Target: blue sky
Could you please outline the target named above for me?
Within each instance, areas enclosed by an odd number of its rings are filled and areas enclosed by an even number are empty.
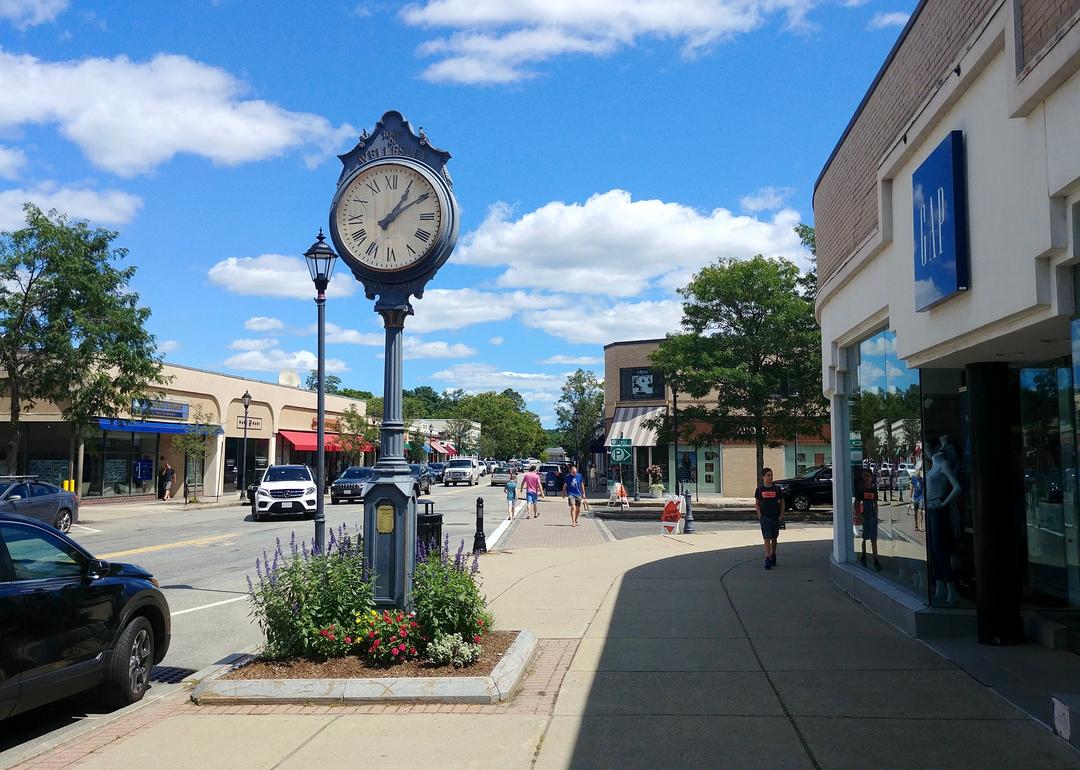
[[[0,0],[0,230],[19,227],[23,200],[119,231],[162,350],[172,362],[275,381],[282,368],[308,373],[315,354],[313,289],[300,256],[326,223],[343,153],[389,109],[397,109],[447,151],[463,220],[458,247],[406,324],[406,384],[471,390],[516,388],[549,426],[564,376],[580,365],[602,374],[602,346],[611,341],[662,336],[679,324],[678,288],[700,267],[719,256],[783,255],[806,263],[791,227],[811,219],[813,181],[915,4],[914,0],[423,0],[414,3],[179,0],[175,3]],[[381,390],[381,326],[350,273],[340,269],[330,288],[328,366],[351,387]]]

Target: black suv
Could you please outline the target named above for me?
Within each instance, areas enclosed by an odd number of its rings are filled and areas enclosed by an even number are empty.
[[[374,480],[374,471],[372,467],[362,466],[350,466],[331,485],[330,491],[332,504],[337,504],[343,501],[363,501],[363,485]]]
[[[148,687],[152,667],[163,659],[170,645],[171,624],[169,607],[151,574],[134,565],[100,561],[68,537],[45,523],[17,514],[0,511],[0,719],[101,685],[106,698],[119,706],[139,701]]]
[[[432,474],[426,464],[420,464],[412,463],[409,465],[411,475],[415,481],[414,488],[414,496],[418,497],[422,494],[431,494]]]
[[[800,476],[793,478],[778,480],[774,482],[779,487],[785,499],[787,508],[798,511],[806,511],[815,505],[826,505],[831,506],[833,503],[832,466],[825,465],[811,467],[803,472]]]

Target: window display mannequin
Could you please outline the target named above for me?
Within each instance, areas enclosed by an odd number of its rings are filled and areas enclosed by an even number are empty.
[[[962,490],[949,456],[951,452],[948,436],[943,435],[933,450],[931,467],[926,474],[925,487],[926,518],[935,586],[934,598],[939,601],[943,599],[949,604],[955,604],[958,599],[951,562],[954,538],[950,512],[950,507]]]

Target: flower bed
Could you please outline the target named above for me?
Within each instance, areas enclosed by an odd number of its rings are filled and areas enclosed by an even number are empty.
[[[257,664],[248,665],[229,675],[241,678],[337,678],[341,676],[371,676],[374,670],[387,677],[428,676],[438,669],[466,669],[473,675],[482,661],[496,661],[514,638],[492,634],[492,617],[480,592],[478,555],[465,555],[464,540],[451,558],[448,534],[440,548],[419,548],[414,572],[413,612],[374,608],[374,582],[364,566],[362,537],[342,527],[330,531],[325,554],[291,537],[287,553],[278,539],[272,557],[265,553],[256,563],[256,580],[248,579],[254,615],[264,633],[265,643]],[[250,672],[268,671],[274,668],[302,673],[257,675]],[[358,672],[345,675],[320,673],[316,670]]]

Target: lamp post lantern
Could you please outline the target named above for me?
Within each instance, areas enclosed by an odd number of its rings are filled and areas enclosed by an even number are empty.
[[[334,267],[337,255],[325,241],[321,227],[317,239],[305,253],[309,271],[317,292],[315,300],[317,307],[317,442],[315,541],[316,547],[320,553],[325,552],[325,518],[324,503],[325,479],[325,295]]]
[[[243,438],[242,443],[242,455],[240,477],[239,493],[242,501],[246,495],[246,452],[248,425],[248,412],[252,399],[247,389],[241,398],[241,400],[244,410]]]

